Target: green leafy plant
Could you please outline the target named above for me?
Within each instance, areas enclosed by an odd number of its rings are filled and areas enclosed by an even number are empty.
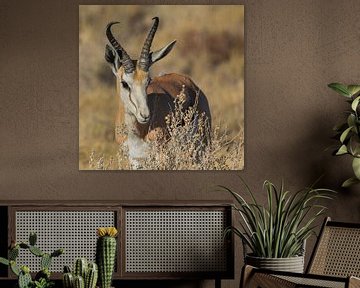
[[[251,198],[251,202],[246,201],[241,195],[224,186],[219,186],[227,191],[235,198],[236,202],[232,207],[238,212],[240,216],[239,228],[233,226],[226,229],[225,234],[232,232],[243,240],[244,245],[248,246],[252,252],[251,256],[270,258],[286,258],[301,255],[304,243],[314,231],[315,225],[315,220],[324,213],[327,207],[317,204],[318,200],[323,199],[332,199],[331,195],[334,191],[327,189],[323,189],[305,188],[295,193],[289,191],[285,191],[283,183],[279,189],[273,184],[266,180],[264,183],[264,188],[267,193],[267,203],[266,207],[258,203],[253,193],[242,179],[247,192]]]
[[[45,278],[41,278],[41,279],[38,280],[40,281],[36,281],[36,279],[33,283],[33,287],[38,288],[50,288],[54,286],[54,282],[50,282],[46,279]]]
[[[16,243],[17,242],[12,243],[9,249],[8,254],[8,259],[0,257],[0,263],[9,266],[14,274],[18,277],[18,288],[51,288],[54,284],[50,279],[51,274],[49,270],[53,257],[57,257],[63,254],[63,249],[58,249],[49,254],[42,251],[37,245],[36,247],[37,237],[36,233],[30,233],[29,239],[29,243],[22,242]],[[16,262],[20,249],[24,249],[27,250],[34,255],[40,258],[40,263],[41,269],[35,276],[34,281],[31,276],[29,267],[25,265],[19,266]]]
[[[340,124],[334,127],[334,132],[335,130],[337,134],[335,136],[340,142],[333,154],[337,156],[349,154],[353,157],[352,164],[353,171],[354,173],[354,177],[352,177],[343,182],[342,186],[345,187],[360,183],[360,108],[359,104],[360,100],[360,85],[346,85],[339,83],[332,83],[327,86],[339,94],[345,97],[347,102],[350,104],[350,110],[346,112],[347,116],[346,122]]]

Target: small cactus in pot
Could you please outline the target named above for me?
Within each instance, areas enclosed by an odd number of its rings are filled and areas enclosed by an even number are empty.
[[[70,268],[67,266],[64,267],[63,280],[63,288],[95,288],[97,283],[98,275],[98,269],[97,264],[92,262],[88,263],[87,259],[83,258],[79,258],[75,261],[74,268],[74,272],[72,273]]]
[[[117,244],[116,237],[118,233],[117,229],[114,227],[102,227],[97,229],[97,233],[98,237],[96,251],[96,259],[99,270],[99,284],[100,288],[111,288],[112,277],[114,270],[115,261],[116,257],[116,248]]]

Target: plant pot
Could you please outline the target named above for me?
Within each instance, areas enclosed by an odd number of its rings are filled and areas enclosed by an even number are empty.
[[[295,272],[299,273],[303,273],[304,271],[304,256],[298,256],[286,258],[269,258],[257,257],[249,255],[246,255],[245,260],[245,264],[253,266],[259,268],[272,270],[277,271]]]

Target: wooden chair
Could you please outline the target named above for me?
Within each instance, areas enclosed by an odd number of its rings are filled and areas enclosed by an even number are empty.
[[[326,218],[323,225],[305,274],[286,272],[282,272],[260,269],[247,265],[243,268],[240,287],[246,288],[261,287],[259,288],[290,287],[312,287],[351,288],[360,287],[360,248],[360,224],[344,223],[331,221],[331,218]]]

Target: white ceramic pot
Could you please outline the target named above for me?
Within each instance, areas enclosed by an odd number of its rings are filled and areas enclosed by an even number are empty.
[[[245,263],[252,266],[259,268],[272,270],[277,271],[282,271],[302,273],[304,272],[304,256],[298,256],[286,258],[271,258],[255,257],[250,255],[246,255],[245,259]]]

